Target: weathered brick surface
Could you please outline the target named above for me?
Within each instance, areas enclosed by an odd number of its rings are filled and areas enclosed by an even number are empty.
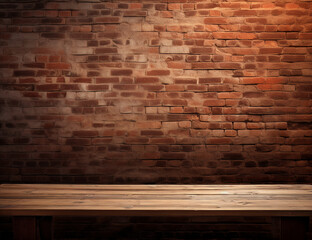
[[[158,0],[91,0],[23,1],[0,1],[0,182],[85,183],[312,183],[312,99],[312,6],[308,0],[262,1]],[[167,239],[180,238],[167,235]]]

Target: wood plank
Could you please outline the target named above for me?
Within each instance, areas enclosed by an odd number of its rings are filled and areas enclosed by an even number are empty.
[[[311,185],[307,184],[277,184],[255,185],[113,185],[115,184],[109,185],[81,185],[59,184],[2,184],[1,189],[7,188],[10,189],[48,189],[52,188],[55,189],[68,189],[72,190],[77,189],[93,189],[97,190],[101,189],[112,190],[120,190],[118,189],[127,190],[153,190],[151,189],[158,190],[168,190],[168,191],[176,189],[177,190],[187,190],[191,189],[196,190],[200,189],[201,190],[208,189],[206,190],[213,189],[221,190],[230,189],[228,190],[235,189],[241,190],[245,189],[256,190],[266,189],[270,190],[275,189],[301,190],[307,190],[311,191]]]
[[[244,214],[250,216],[259,216],[263,210],[267,215],[269,212],[280,213],[286,216],[302,214],[306,216],[312,215],[312,185],[206,185],[88,185],[28,184],[4,184],[0,186],[0,215],[13,215],[19,213],[37,214],[40,212],[55,211],[59,215],[63,210],[65,216],[69,210],[72,214],[80,214],[85,215],[88,211],[93,214],[97,211],[102,214],[111,211],[115,213],[125,211],[129,214],[141,214],[146,211],[154,214],[157,210],[160,214],[171,211],[174,212],[183,211],[188,213],[203,212],[207,214],[211,212],[225,215],[227,211],[229,216],[234,212]]]

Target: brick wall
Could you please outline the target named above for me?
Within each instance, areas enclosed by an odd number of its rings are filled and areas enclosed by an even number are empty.
[[[312,183],[312,133],[311,129],[312,53],[312,4],[310,0],[261,1],[153,0],[61,0],[55,1],[13,0],[0,1],[0,182],[81,183],[302,183]]]
[[[0,102],[1,182],[145,183],[202,183],[311,182],[311,156],[312,133],[311,128],[312,54],[312,14],[311,1],[255,1],[155,0],[103,0],[55,1],[1,1],[0,6],[0,77],[1,89]]]

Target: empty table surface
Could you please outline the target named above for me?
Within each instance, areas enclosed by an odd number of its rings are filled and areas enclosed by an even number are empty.
[[[312,216],[312,185],[222,185],[83,185],[53,184],[1,184],[0,189],[0,216],[58,216],[75,215],[82,216],[105,215],[150,216],[220,216]]]

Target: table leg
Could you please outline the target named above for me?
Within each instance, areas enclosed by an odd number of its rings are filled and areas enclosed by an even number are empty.
[[[307,236],[309,225],[309,217],[274,217],[273,220],[273,231],[274,239],[279,240],[307,240]]]
[[[14,217],[13,218],[13,230],[14,240],[53,240],[53,218],[44,216],[45,217],[37,216],[16,216]]]

